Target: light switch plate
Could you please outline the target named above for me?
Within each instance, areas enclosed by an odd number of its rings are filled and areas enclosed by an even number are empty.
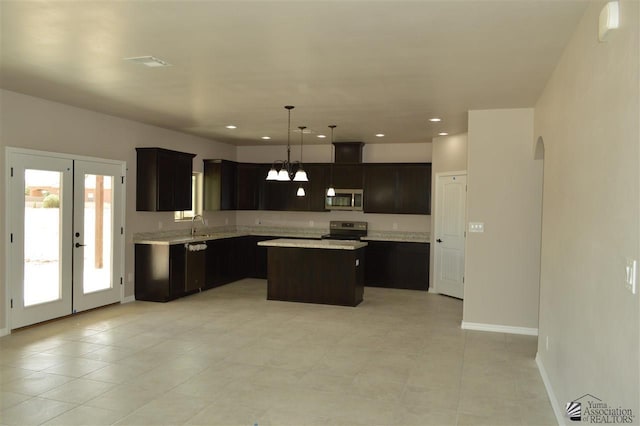
[[[478,222],[470,222],[469,225],[469,232],[479,233],[483,233],[484,231],[484,223]]]
[[[632,294],[636,294],[637,288],[637,261],[634,259],[626,258],[625,277],[625,286]]]

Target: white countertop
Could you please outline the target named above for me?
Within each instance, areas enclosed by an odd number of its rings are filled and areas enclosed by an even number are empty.
[[[231,226],[227,227],[216,227],[200,229],[195,237],[191,237],[186,229],[143,233],[135,234],[132,241],[137,244],[154,244],[163,245],[180,244],[246,236],[270,236],[282,238],[290,238],[319,239],[324,234],[328,233],[328,229],[308,228],[267,227],[263,226],[249,227],[244,226],[240,227]],[[387,231],[370,231],[368,235],[362,238],[363,241],[388,241],[430,243],[430,237],[429,233],[415,232]]]
[[[300,239],[276,239],[274,240],[270,240],[258,242],[258,246],[275,247],[298,248],[331,249],[350,250],[355,250],[366,246],[369,244],[361,241],[349,240],[322,240]]]

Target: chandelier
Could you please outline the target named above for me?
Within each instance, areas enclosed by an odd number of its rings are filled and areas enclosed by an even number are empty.
[[[301,160],[291,163],[290,154],[291,149],[290,146],[291,120],[291,111],[295,107],[291,105],[287,105],[284,108],[288,110],[287,144],[287,160],[277,160],[272,163],[272,166],[267,175],[266,180],[269,181],[287,181],[308,182],[308,177],[302,166],[302,137],[301,140]],[[297,169],[294,168],[297,164]],[[301,133],[302,135],[303,130],[302,128]]]

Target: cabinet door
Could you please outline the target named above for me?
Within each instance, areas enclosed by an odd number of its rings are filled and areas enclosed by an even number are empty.
[[[311,211],[325,211],[325,201],[326,191],[328,187],[328,173],[329,169],[328,165],[322,164],[311,164],[306,166],[310,181],[309,184],[309,189],[306,196],[309,198],[309,204],[308,209]]]
[[[431,168],[431,164],[397,164],[398,181],[397,202],[397,213],[408,214],[430,214]]]
[[[373,213],[396,213],[397,183],[397,166],[390,164],[367,164],[364,170],[364,203],[363,208],[364,212]]]
[[[363,188],[363,168],[362,164],[334,164],[329,166],[330,180],[335,189],[359,189]]]
[[[393,249],[394,243],[374,241],[369,241],[365,249],[365,285],[379,287],[390,287],[392,282],[393,268]]]
[[[192,157],[181,155],[174,158],[173,181],[168,190],[173,194],[173,203],[171,206],[167,206],[167,211],[177,211],[190,210],[192,207]]]
[[[260,189],[265,178],[262,174],[260,165],[244,163],[238,163],[237,168],[237,210],[259,210],[260,194]]]
[[[393,270],[394,270],[392,287],[396,288],[420,290],[428,290],[429,284],[429,244],[425,243],[408,243],[402,242],[395,244],[393,257],[394,264]]]

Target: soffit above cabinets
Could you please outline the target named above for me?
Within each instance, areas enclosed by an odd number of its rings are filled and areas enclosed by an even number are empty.
[[[237,145],[286,144],[286,117],[282,108],[286,104],[297,105],[292,117],[292,126],[305,125],[311,132],[304,143],[329,143],[313,136],[328,134],[327,124],[337,124],[336,140],[371,143],[426,142],[443,131],[454,134],[466,131],[468,109],[533,107],[588,2],[569,1],[444,1],[330,2],[322,1],[286,2],[256,1],[68,2],[46,1],[3,1],[0,5],[0,87],[7,89]],[[123,59],[152,56],[171,66],[146,66]],[[428,121],[435,116],[443,118],[440,123]]]

